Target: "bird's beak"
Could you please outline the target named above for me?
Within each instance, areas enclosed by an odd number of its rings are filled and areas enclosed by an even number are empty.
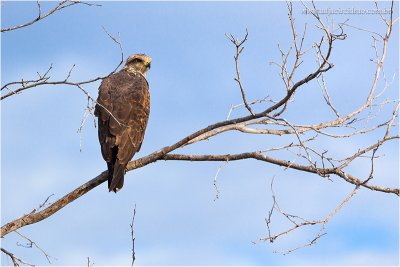
[[[150,69],[151,65],[151,58],[147,58],[145,61],[145,65]]]

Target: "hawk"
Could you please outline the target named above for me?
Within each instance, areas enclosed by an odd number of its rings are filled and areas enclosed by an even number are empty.
[[[146,73],[150,68],[151,62],[151,58],[144,54],[136,54],[128,58],[125,65],[122,70],[105,78],[101,83],[94,114],[98,119],[98,136],[101,147],[102,156],[107,163],[108,171],[108,188],[110,192],[112,191],[116,192],[123,187],[125,170],[127,164],[140,149],[144,136],[150,112],[150,101],[149,86],[146,77]]]

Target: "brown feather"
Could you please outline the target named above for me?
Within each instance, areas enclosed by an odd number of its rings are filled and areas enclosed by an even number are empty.
[[[143,141],[150,111],[150,100],[149,87],[145,78],[138,73],[130,73],[123,70],[103,80],[99,88],[99,94],[95,110],[95,114],[98,118],[98,135],[102,154],[104,159],[107,163],[109,172],[109,190],[115,192],[123,187],[124,176],[126,165],[139,150]]]

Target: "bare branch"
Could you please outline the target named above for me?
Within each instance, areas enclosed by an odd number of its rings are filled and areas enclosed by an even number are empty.
[[[136,205],[135,203],[132,219],[132,221],[130,225],[131,231],[132,247],[132,259],[131,266],[133,266],[135,261],[135,241],[134,226],[134,222],[136,214]]]
[[[279,207],[273,188],[274,177],[271,182],[271,190],[272,194],[273,202],[272,206],[268,214],[268,218],[265,219],[267,227],[268,233],[268,237],[264,237],[259,239],[261,241],[268,241],[272,243],[278,238],[288,234],[301,228],[308,226],[312,226],[321,225],[320,230],[314,238],[308,242],[302,245],[288,250],[280,253],[286,255],[295,251],[299,249],[314,245],[320,238],[326,234],[325,230],[325,226],[333,216],[339,212],[349,201],[357,192],[360,188],[360,185],[356,185],[353,191],[331,212],[324,219],[316,220],[308,220],[303,218],[296,215],[292,215],[285,212]],[[270,226],[272,218],[273,213],[275,210],[293,224],[293,226],[287,229],[276,234],[272,234]]]
[[[82,153],[83,145],[83,129],[87,119],[88,119],[89,115],[91,116],[93,120],[93,124],[96,129],[96,121],[94,113],[95,105],[96,101],[94,101],[94,99],[89,96],[88,95],[87,102],[88,100],[81,123],[77,131],[79,133],[80,137],[80,150]],[[108,112],[113,116],[109,110]],[[116,121],[119,123],[117,119]]]
[[[12,262],[15,267],[20,266],[20,264],[32,266],[36,266],[35,265],[22,260],[16,256],[12,253],[8,251],[3,248],[1,248],[1,251],[11,258]]]
[[[331,174],[339,176],[348,182],[356,185],[360,185],[371,190],[399,195],[399,188],[387,188],[366,183],[360,179],[345,172],[341,168],[348,166],[344,163],[341,167],[331,168],[317,168],[314,166],[299,165],[289,161],[272,158],[259,152],[250,152],[238,154],[214,155],[193,155],[167,154],[171,151],[175,149],[176,144],[157,151],[149,155],[130,162],[127,167],[127,171],[142,167],[159,160],[209,161],[233,161],[247,159],[254,159],[289,168],[320,175],[326,175]],[[42,211],[25,215],[1,227],[1,237],[24,226],[38,222],[50,216],[65,206],[102,183],[107,180],[107,170],[99,175],[58,200]],[[390,140],[399,139],[399,136],[390,136],[380,141],[376,144],[357,153],[357,155],[361,155],[381,145],[385,142]],[[347,163],[353,160],[354,155]]]
[[[47,205],[48,205],[48,202],[51,197],[55,195],[53,194],[49,195],[44,201],[44,202],[39,205],[39,207],[31,211],[31,213],[34,213],[40,210]]]
[[[316,168],[311,165],[308,166],[294,163],[289,161],[277,159],[264,155],[259,152],[248,152],[246,153],[235,154],[215,155],[194,155],[172,154],[165,155],[162,159],[165,160],[196,161],[234,161],[246,159],[255,159],[261,161],[267,162],[272,164],[284,167],[295,169],[301,171],[312,173],[320,175],[326,175],[331,174],[336,175],[342,178],[346,181],[353,184],[362,186],[371,190],[399,195],[399,188],[387,188],[368,184],[364,184],[362,180],[345,172],[339,167],[329,168]],[[386,141],[400,138],[398,136],[394,136],[389,138]],[[373,149],[372,147],[370,150],[364,149],[364,153]],[[374,147],[378,146],[378,142]],[[380,146],[383,143],[379,142]]]
[[[121,60],[119,64],[116,67],[107,77],[116,72],[121,65],[123,64],[124,60],[124,52],[121,40],[120,34],[118,31],[118,40],[114,37],[106,30],[104,26],[102,26],[102,27],[104,31],[112,40],[114,42],[119,46],[121,53]]]
[[[218,168],[216,173],[213,179],[213,185],[215,189],[216,194],[215,195],[214,201],[217,201],[215,200],[219,199],[220,193],[220,191],[217,184],[217,178],[221,170],[225,164],[228,164],[228,160],[224,165],[222,165]]]
[[[93,179],[82,185],[63,197],[61,198],[45,209],[41,211],[24,215],[17,219],[1,227],[1,238],[9,233],[27,225],[33,224],[43,220],[50,216],[62,208],[75,200],[81,196],[97,186],[107,180],[107,171],[105,171]]]
[[[236,55],[234,56],[235,62],[236,73],[237,77],[236,76],[235,80],[238,84],[241,91],[243,101],[246,108],[250,113],[250,114],[254,115],[254,114],[249,105],[246,99],[245,92],[241,79],[239,68],[239,57],[242,52],[244,48],[243,44],[247,41],[248,35],[248,31],[246,28],[246,33],[245,37],[241,40],[235,39],[233,35],[228,36],[226,33],[226,35],[229,40],[235,45],[236,51]]]
[[[370,33],[379,37],[382,39],[385,38],[382,35],[376,32],[366,29],[356,26],[346,23],[349,21],[347,19],[345,22],[337,24],[342,27],[344,26],[356,29],[357,30],[364,31]]]
[[[91,267],[95,264],[94,263],[90,261],[90,257],[87,257],[87,267]]]
[[[17,243],[17,245],[22,246],[28,248],[32,248],[33,246],[37,248],[37,249],[41,251],[41,252],[46,258],[49,264],[52,264],[50,260],[51,256],[46,253],[42,248],[38,246],[36,242],[33,241],[29,238],[22,234],[17,231],[13,231],[16,233],[21,237],[27,240],[29,242],[25,245],[24,245]]]
[[[69,81],[72,72],[75,67],[75,63],[71,68],[67,74],[65,79],[57,81],[50,81],[49,73],[53,67],[52,63],[49,68],[43,76],[38,73],[39,77],[38,79],[27,80],[23,80],[16,82],[11,82],[6,84],[1,87],[2,92],[5,88],[11,92],[1,96],[0,100],[3,100],[8,97],[12,96],[21,92],[25,90],[42,86],[46,86],[51,85],[53,86],[58,85],[66,85],[78,88],[86,95],[91,98],[89,94],[82,86],[88,84],[104,79],[116,72],[121,65],[123,64],[124,60],[124,53],[123,48],[121,42],[107,32],[103,26],[103,28],[106,33],[119,47],[121,55],[121,59],[118,65],[110,73],[105,76],[101,76],[84,81],[73,82]],[[17,85],[20,87],[14,89],[10,89],[9,87]],[[92,98],[93,102],[96,100]],[[120,36],[118,32],[119,40]]]
[[[41,6],[39,1],[37,1],[38,9],[38,15],[36,18],[29,22],[20,25],[7,28],[2,28],[1,31],[2,32],[10,31],[22,28],[33,24],[53,14],[56,12],[68,7],[78,4],[82,4],[90,6],[100,6],[102,5],[85,2],[79,1],[64,0],[64,1],[59,2],[56,6],[47,13],[43,15],[42,14]]]

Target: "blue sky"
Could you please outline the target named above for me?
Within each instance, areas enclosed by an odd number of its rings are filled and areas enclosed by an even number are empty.
[[[97,265],[129,265],[131,260],[130,224],[133,208],[136,203],[136,264],[141,265],[399,265],[399,203],[397,197],[363,189],[327,225],[327,234],[320,239],[317,245],[285,256],[273,251],[284,251],[303,244],[313,238],[318,228],[305,229],[272,244],[260,242],[255,245],[251,242],[268,235],[264,220],[272,203],[269,185],[275,175],[275,191],[282,207],[293,213],[314,219],[324,217],[350,193],[354,187],[335,177],[332,182],[319,177],[258,162],[248,160],[225,165],[220,163],[158,162],[128,173],[124,189],[117,194],[108,193],[105,185],[101,185],[43,222],[23,228],[20,232],[32,238],[54,258],[54,265],[85,265],[87,256]],[[16,80],[34,78],[37,71],[43,73],[53,63],[52,80],[64,79],[72,65],[76,64],[71,80],[77,81],[105,75],[115,68],[120,59],[119,49],[103,31],[102,25],[113,35],[120,33],[125,55],[144,52],[153,58],[152,67],[148,75],[151,93],[151,115],[142,149],[135,157],[144,156],[214,122],[225,119],[231,105],[242,103],[240,93],[234,80],[234,49],[225,36],[226,32],[242,37],[247,27],[250,35],[241,59],[241,73],[250,101],[269,95],[276,99],[285,92],[276,67],[268,63],[279,59],[278,42],[285,51],[290,46],[291,35],[285,2],[111,2],[101,2],[101,7],[73,6],[28,27],[1,34],[1,84]],[[1,220],[3,224],[32,210],[51,194],[55,200],[102,172],[107,167],[101,156],[96,130],[89,119],[85,125],[82,139],[83,149],[80,153],[80,136],[77,132],[86,106],[86,97],[76,88],[60,86],[36,88],[1,101]],[[371,34],[347,28],[347,40],[335,44],[332,62],[336,65],[327,75],[328,88],[337,108],[344,114],[362,103],[370,87],[374,70]],[[286,144],[290,138],[275,136],[247,136],[236,133],[227,133],[210,140],[182,149],[181,153],[236,153]],[[332,118],[330,111],[326,109],[317,83],[310,83],[299,93],[285,116],[290,121],[303,124]],[[382,147],[383,157],[377,160],[375,183],[398,188],[398,141]],[[2,28],[22,23],[36,17],[36,2],[2,2]],[[346,155],[376,141],[382,135],[370,134],[351,140],[333,140],[322,137],[320,146],[337,155]],[[396,24],[388,50],[385,73],[388,77],[397,76],[383,98],[398,99],[398,64],[399,57],[398,28]],[[2,240],[2,245],[22,258],[40,265],[48,264],[39,251],[15,246],[24,241],[11,233]],[[349,20],[350,24],[381,32],[385,29],[377,15],[336,15],[335,22]],[[301,14],[302,6],[296,1],[294,12],[299,33],[307,21],[308,30],[305,47],[322,38],[312,17]],[[375,9],[373,2],[323,2],[318,7]],[[347,170],[361,177],[369,174],[369,161],[360,160]],[[315,57],[310,53],[295,79],[305,77],[315,65]],[[214,176],[220,165],[224,166],[218,176],[220,198],[215,201]],[[392,109],[383,109],[370,125],[384,120]],[[98,82],[85,87],[93,97],[97,96]],[[277,231],[286,225],[282,219],[276,218],[273,226]],[[42,3],[44,10],[48,10],[55,2]],[[244,115],[246,110],[235,110],[232,116]],[[2,265],[11,264],[9,259],[1,255]],[[382,7],[388,7],[389,3],[381,2]]]

